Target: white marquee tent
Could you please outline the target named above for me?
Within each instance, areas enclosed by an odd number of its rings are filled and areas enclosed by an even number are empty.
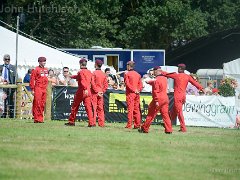
[[[71,69],[72,73],[76,73],[79,68],[79,57],[74,56],[70,54],[63,52],[40,43],[25,37],[19,34],[18,39],[18,59],[17,63],[18,67],[18,74],[20,78],[23,78],[25,74],[29,68],[33,68],[38,65],[38,60],[37,62],[38,57],[43,56],[47,58],[47,62],[46,67],[61,71],[62,68],[66,66]],[[0,57],[4,57],[4,54],[9,54],[11,57],[11,64],[16,64],[16,33],[9,30],[0,26]],[[90,61],[88,63],[88,69],[93,70],[94,68],[94,63]],[[110,69],[114,72],[113,68]],[[102,67],[105,68],[106,66]]]
[[[227,77],[233,78],[237,80],[238,82],[238,86],[236,90],[236,101],[235,105],[237,110],[240,112],[240,58],[237,59],[223,64],[223,68],[224,76]]]

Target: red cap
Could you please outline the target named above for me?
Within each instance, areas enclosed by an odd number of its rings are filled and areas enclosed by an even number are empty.
[[[127,62],[127,65],[131,64],[135,64],[135,62],[130,60],[130,61]]]
[[[156,66],[152,69],[155,70],[161,69],[161,67],[160,66]]]
[[[216,88],[213,88],[212,91],[212,93],[218,93],[220,91]]]
[[[45,62],[46,60],[46,58],[44,57],[39,57],[38,60],[38,62]]]
[[[94,62],[99,65],[103,64],[102,60],[98,59]]]
[[[88,61],[84,58],[81,58],[79,61],[79,63],[87,62]]]
[[[186,68],[186,65],[182,63],[177,65],[179,66],[178,67]]]

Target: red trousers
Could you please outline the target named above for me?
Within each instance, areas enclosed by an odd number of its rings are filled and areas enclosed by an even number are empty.
[[[160,111],[164,122],[165,128],[165,132],[172,132],[172,126],[171,121],[169,117],[168,110],[168,106],[169,101],[168,100],[164,100],[160,102],[159,101],[159,106],[157,107],[155,102],[156,101],[152,100],[148,108],[148,112],[145,123],[141,127],[144,132],[148,132],[151,124],[154,119],[159,111]]]
[[[77,91],[74,97],[74,101],[71,108],[71,113],[69,117],[69,123],[73,124],[75,123],[76,115],[77,113],[81,102],[83,101],[83,103],[85,107],[86,112],[89,120],[89,125],[94,125],[93,118],[93,109],[91,100],[91,96],[86,96],[83,94],[83,90],[77,90]]]
[[[98,94],[92,94],[92,101],[94,109],[93,118],[93,124],[96,125],[96,118],[98,115],[98,124],[100,127],[104,127],[105,123],[104,112],[104,99],[102,95],[102,97],[97,95]]]
[[[132,93],[130,93],[126,95],[127,106],[128,110],[128,121],[126,127],[127,128],[131,129],[132,127],[132,123],[134,119],[134,128],[139,128],[141,124],[141,120],[140,105],[140,95],[138,94]]]
[[[43,116],[44,118],[44,110],[46,101],[46,97],[47,93],[45,87],[44,89],[42,88],[35,87],[34,92],[34,98],[33,102],[32,111],[34,119],[34,122],[42,122],[44,121]]]
[[[172,121],[176,119],[176,117],[178,117],[180,124],[180,129],[182,132],[186,132],[186,128],[183,114],[182,109],[182,107],[186,100],[184,99],[186,98],[174,98],[174,106],[171,111],[170,114],[171,119]]]

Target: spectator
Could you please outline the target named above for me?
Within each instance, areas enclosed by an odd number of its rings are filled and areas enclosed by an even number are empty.
[[[68,67],[64,67],[63,70],[62,75],[61,73],[58,77],[59,81],[59,85],[70,86],[76,86],[77,84],[76,85],[76,80],[72,79],[71,80],[69,69]]]
[[[217,88],[213,88],[212,91],[212,95],[217,95],[218,97],[219,93],[219,90]]]
[[[0,76],[2,76],[4,83],[2,84],[15,84],[16,69],[14,65],[10,64],[10,55],[6,54],[5,54],[3,58],[4,64],[2,65],[0,65]],[[13,98],[15,90],[16,89],[6,88],[4,89],[3,89],[7,96],[7,97],[4,102],[4,111],[2,116],[0,117],[5,118],[6,118],[7,114],[7,104],[8,106],[8,114],[10,118],[13,118],[14,116],[14,102]]]
[[[30,78],[32,70],[33,69],[28,69],[28,71],[23,80],[23,83],[30,83]],[[26,88],[28,91],[32,91],[31,90],[29,86],[26,86]]]
[[[155,78],[153,69],[150,69],[148,72],[148,76],[150,79],[154,79]]]
[[[58,81],[54,72],[54,70],[50,69],[49,68],[48,75],[48,81],[50,81],[52,85],[53,86],[58,85]]]
[[[119,90],[125,91],[126,89],[125,83],[123,82],[122,81],[119,85],[118,91]]]
[[[149,84],[145,82],[148,82],[150,80],[152,80],[152,78],[150,78],[146,73],[144,76],[143,74],[142,80],[143,88],[142,92],[152,92],[152,86]]]
[[[212,79],[211,81],[210,79],[207,83],[207,87],[205,89],[205,94],[208,95],[212,95],[212,89],[214,88],[213,83]]]
[[[108,85],[108,89],[113,89],[113,86],[115,82],[113,76],[110,72],[110,68],[106,68],[105,71],[105,73],[107,77]]]
[[[0,90],[0,112],[1,116],[4,110],[4,101],[7,97],[6,93],[4,92],[2,88]],[[2,77],[0,77],[0,84],[3,84],[4,81]]]

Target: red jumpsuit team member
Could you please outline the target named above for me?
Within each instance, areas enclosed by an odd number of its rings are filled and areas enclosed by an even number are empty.
[[[91,90],[90,90],[92,75],[91,71],[88,70],[86,66],[87,66],[87,60],[83,58],[79,60],[80,66],[80,70],[77,75],[74,75],[70,77],[78,81],[78,87],[77,92],[76,92],[74,97],[74,101],[71,108],[71,113],[68,121],[70,122],[64,124],[67,126],[75,126],[75,122],[76,116],[77,113],[81,102],[83,101],[86,111],[89,121],[88,127],[92,127],[94,126],[93,119],[93,109],[91,99]]]
[[[47,89],[48,81],[48,70],[49,69],[45,68],[46,62],[46,58],[44,57],[39,57],[38,59],[39,65],[32,71],[30,79],[30,87],[34,96],[32,111],[34,119],[34,123],[44,123],[43,116],[46,100]]]
[[[186,128],[184,120],[183,112],[182,111],[182,107],[186,100],[186,89],[188,82],[195,86],[200,90],[203,90],[203,87],[189,75],[185,74],[184,71],[186,67],[186,65],[184,64],[179,64],[178,67],[178,73],[170,73],[162,72],[166,77],[174,79],[174,106],[170,113],[171,120],[175,120],[177,116],[178,117],[180,122],[180,130],[178,131],[185,132],[186,132]]]
[[[153,98],[148,108],[148,112],[145,123],[143,124],[139,130],[139,132],[148,133],[149,129],[150,126],[153,120],[159,111],[160,111],[164,122],[165,128],[165,133],[167,134],[171,134],[172,132],[172,126],[171,121],[169,117],[168,111],[169,105],[169,99],[167,93],[167,78],[161,75],[161,67],[159,66],[154,68],[154,75],[156,76],[156,80],[151,81],[148,83],[152,85],[152,96]]]
[[[104,127],[105,122],[104,113],[104,100],[103,95],[106,91],[108,87],[108,83],[107,78],[105,74],[101,69],[101,67],[103,63],[101,60],[96,60],[95,62],[95,66],[96,70],[93,72],[92,81],[92,99],[94,110],[93,121],[93,125],[96,126],[96,116],[98,116],[98,124],[100,127]]]
[[[134,63],[133,61],[129,61],[127,64],[127,71],[124,76],[124,80],[126,85],[126,97],[128,112],[128,120],[127,124],[125,128],[127,128],[131,129],[133,120],[134,118],[134,129],[135,129],[139,128],[141,123],[140,104],[140,92],[142,89],[142,83],[140,74],[135,71],[134,70]]]

